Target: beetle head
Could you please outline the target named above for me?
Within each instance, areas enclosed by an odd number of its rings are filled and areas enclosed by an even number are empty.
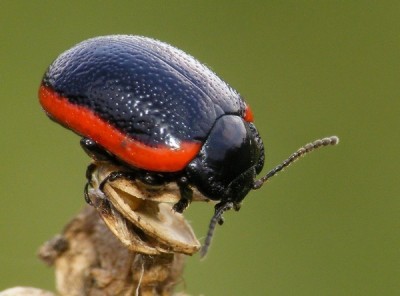
[[[200,151],[196,158],[187,165],[187,174],[191,183],[196,186],[199,191],[208,198],[212,200],[219,200],[222,202],[231,202],[238,205],[253,187],[254,180],[256,176],[262,169],[264,162],[264,149],[262,141],[254,125],[251,123],[244,121],[241,117],[233,115],[226,115],[221,117],[216,121]]]
[[[255,178],[255,174],[260,172],[262,168],[264,159],[263,153],[259,156],[259,160],[257,164],[244,171],[230,183],[220,203],[215,206],[215,212],[210,222],[209,229],[205,241],[201,250],[201,255],[203,258],[206,254],[210,245],[214,230],[217,223],[222,224],[223,220],[222,216],[225,211],[232,209],[239,210],[240,206],[240,202],[251,189],[259,189],[272,177],[290,165],[301,157],[314,150],[324,146],[335,145],[339,143],[339,138],[335,136],[332,136],[316,140],[301,147],[280,164],[271,170],[264,176],[257,180]],[[254,129],[254,138],[259,144],[260,151],[263,152],[263,145],[254,126],[249,126]],[[244,188],[240,188],[240,186],[247,186]]]

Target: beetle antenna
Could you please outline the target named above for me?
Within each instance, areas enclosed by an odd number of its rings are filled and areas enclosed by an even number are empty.
[[[335,145],[339,143],[339,138],[336,136],[332,136],[316,140],[303,146],[296,151],[280,164],[273,169],[268,172],[265,176],[255,181],[253,185],[253,189],[258,189],[262,187],[264,183],[268,181],[272,177],[297,160],[301,157],[318,148],[330,145]]]
[[[218,203],[215,207],[215,212],[213,216],[210,221],[209,227],[205,241],[200,251],[200,258],[204,258],[207,253],[210,246],[215,228],[217,223],[221,225],[223,222],[223,216],[222,218],[223,213],[233,208],[234,204],[231,202],[227,202],[221,205],[219,204]]]

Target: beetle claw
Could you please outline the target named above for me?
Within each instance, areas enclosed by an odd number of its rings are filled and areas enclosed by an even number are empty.
[[[172,208],[174,212],[183,213],[183,211],[187,208],[190,203],[190,201],[189,200],[185,198],[181,198],[178,202],[174,204]]]
[[[182,213],[188,207],[192,200],[193,196],[193,190],[188,186],[186,178],[183,182],[181,177],[181,182],[178,182],[179,189],[181,198],[178,202],[173,205],[173,209],[175,212]]]

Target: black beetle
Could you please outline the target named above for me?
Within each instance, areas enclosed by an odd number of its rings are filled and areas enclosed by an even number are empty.
[[[138,178],[151,186],[174,181],[179,185],[182,199],[173,207],[176,212],[183,212],[191,200],[194,187],[208,199],[218,201],[202,251],[204,256],[210,243],[213,231],[217,222],[222,223],[222,213],[231,208],[238,210],[243,199],[251,189],[260,188],[265,181],[309,150],[325,145],[338,143],[337,137],[324,138],[302,148],[264,177],[256,180],[264,165],[264,148],[263,143],[254,124],[251,110],[238,93],[208,68],[186,53],[165,43],[145,37],[124,35],[114,35],[90,39],[82,42],[60,55],[49,67],[43,78],[39,93],[40,101],[44,109],[52,119],[82,136],[81,145],[92,158],[116,162],[129,168],[129,172],[114,172],[108,179],[120,177]]]

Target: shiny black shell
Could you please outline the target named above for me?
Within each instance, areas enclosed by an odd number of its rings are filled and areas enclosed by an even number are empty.
[[[214,200],[233,201],[238,204],[253,186],[254,178],[262,169],[264,162],[264,146],[254,125],[252,112],[238,93],[208,68],[189,55],[170,45],[147,37],[124,35],[113,35],[94,38],[82,42],[63,53],[50,65],[43,78],[39,93],[40,102],[49,116],[57,122],[91,141],[135,170],[160,174],[178,174],[181,181],[187,177],[189,184],[194,186],[207,197]]]
[[[174,147],[176,141],[195,141],[204,142],[216,119],[225,114],[233,114],[244,116],[246,105],[238,93],[208,68],[186,53],[165,43],[145,37],[121,35],[115,35],[89,39],[78,44],[58,57],[49,68],[44,77],[43,82],[72,103],[87,107],[122,132],[143,143],[151,146],[164,145]]]

